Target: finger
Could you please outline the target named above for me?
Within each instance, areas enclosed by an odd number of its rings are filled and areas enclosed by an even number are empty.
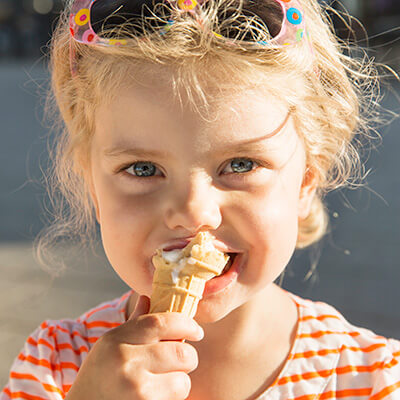
[[[140,316],[148,313],[150,308],[150,300],[147,296],[141,295],[138,299],[136,303],[135,308],[131,315],[129,316],[128,320],[136,319]]]
[[[146,359],[148,356],[148,370],[153,373],[165,373],[182,371],[181,372],[189,373],[195,370],[198,366],[199,361],[198,358],[198,354],[195,348],[191,344],[176,342],[160,342],[146,346]]]
[[[138,344],[155,343],[164,340],[170,341],[174,340],[178,341],[184,339],[192,341],[200,341],[204,336],[204,332],[200,325],[193,319],[183,314],[172,312],[166,312],[164,313],[157,313],[142,315],[135,319],[127,322],[123,328],[126,342],[130,344]]]
[[[151,398],[155,398],[158,400],[184,400],[188,398],[190,393],[191,387],[191,379],[186,373],[182,372],[169,372],[171,373],[164,374],[154,375],[154,379],[155,387],[154,385]],[[156,396],[154,396],[154,387],[160,389]]]

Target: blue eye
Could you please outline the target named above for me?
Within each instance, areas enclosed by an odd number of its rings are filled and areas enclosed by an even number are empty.
[[[244,158],[238,158],[231,160],[231,161],[228,165],[234,173],[240,174],[253,171],[252,170],[254,165],[258,165],[256,162],[250,159]]]
[[[129,167],[124,169],[126,171],[131,175],[135,177],[149,177],[156,176],[154,175],[157,170],[153,163],[145,161],[144,162],[140,161],[142,162],[136,162],[130,165]],[[128,172],[131,168],[133,172]]]

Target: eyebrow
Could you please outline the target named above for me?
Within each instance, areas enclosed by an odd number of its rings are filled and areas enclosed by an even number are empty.
[[[238,152],[240,153],[253,150],[265,150],[265,148],[261,142],[265,140],[269,139],[275,136],[282,131],[288,120],[291,114],[291,110],[289,110],[283,122],[273,131],[264,136],[239,143],[227,149],[226,146],[219,154],[224,155],[234,152]],[[154,157],[167,159],[170,154],[164,151],[160,151],[138,148],[139,147],[131,148],[127,148],[119,145],[109,149],[104,150],[104,155],[108,157],[118,157],[122,155],[127,155],[145,157],[153,158]]]

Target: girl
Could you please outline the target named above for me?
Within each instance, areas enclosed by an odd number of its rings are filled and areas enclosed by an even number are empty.
[[[226,400],[265,399],[300,400],[345,398],[350,399],[400,399],[400,343],[354,326],[329,305],[300,298],[279,288],[274,282],[284,270],[296,248],[303,248],[321,239],[328,223],[321,196],[329,190],[351,181],[359,159],[352,144],[355,134],[362,135],[373,113],[364,108],[363,83],[367,85],[374,71],[342,54],[323,10],[315,0],[209,0],[200,4],[193,0],[143,2],[130,0],[72,0],[57,25],[51,47],[51,68],[54,94],[66,128],[57,145],[53,189],[61,190],[70,207],[67,223],[57,227],[79,229],[84,239],[97,220],[106,254],[117,274],[133,289],[120,298],[102,304],[74,320],[45,321],[29,338],[11,369],[10,379],[0,399],[99,399]],[[215,246],[226,253],[235,253],[235,262],[228,272],[208,282],[194,320],[177,313],[148,314],[153,270],[151,259],[157,248],[168,250],[184,247],[199,231],[208,230],[216,237]],[[39,249],[53,236],[57,225],[39,240]]]

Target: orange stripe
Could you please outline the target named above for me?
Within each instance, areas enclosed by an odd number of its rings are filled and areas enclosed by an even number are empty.
[[[333,315],[325,314],[327,315],[323,314],[325,315],[321,315],[317,317],[316,317],[312,315],[304,316],[306,317],[299,318],[299,321],[304,322],[304,321],[313,320],[319,320],[319,321],[330,318],[341,320],[337,315]]]
[[[400,388],[400,381],[398,382],[385,388],[378,393],[373,396],[371,396],[369,400],[377,400],[381,399],[390,394],[396,390]]]
[[[7,388],[5,388],[4,390],[4,394],[5,393],[12,399],[20,398],[28,400],[47,400],[47,399],[37,396],[31,395],[25,392],[20,391],[18,392],[12,392]]]
[[[399,363],[395,360],[390,363],[386,364],[382,362],[377,362],[369,366],[357,366],[349,365],[328,370],[324,370],[308,372],[301,374],[292,375],[292,376],[283,377],[277,381],[277,385],[282,385],[286,384],[290,382],[294,383],[299,381],[312,379],[320,377],[326,378],[330,376],[335,373],[338,375],[353,372],[365,373],[366,372],[372,372],[380,368],[390,368]]]
[[[110,322],[102,320],[98,320],[98,321],[87,322],[85,321],[83,322],[86,327],[86,328],[90,329],[100,327],[110,328],[114,328],[119,326],[122,324],[118,322]]]
[[[60,350],[67,350],[65,349],[71,350],[77,355],[79,356],[80,355],[83,353],[88,353],[89,351],[88,347],[83,345],[81,346],[77,349],[73,348],[73,346],[69,343],[61,343],[56,347]]]
[[[397,353],[396,351],[393,355],[396,357],[399,357],[400,355],[400,351],[399,351]]]
[[[27,340],[28,343],[34,346],[38,346],[36,345],[41,344],[48,347],[53,351],[54,351],[54,346],[49,343],[49,342],[42,338],[37,341],[36,341],[30,336]]]
[[[391,368],[399,363],[394,357],[389,363],[383,364],[383,367],[381,368]]]
[[[49,326],[45,320],[41,325],[42,330],[43,329],[47,329],[49,330],[48,334],[51,336],[54,335],[54,331],[55,329],[68,334],[69,335],[74,336],[78,336],[85,340],[87,338],[84,336],[79,332],[75,330],[71,332],[71,331],[65,328],[58,324],[53,325]]]
[[[367,353],[370,352],[374,351],[379,348],[383,347],[387,347],[385,343],[377,343],[375,344],[374,344],[364,348],[356,347],[344,346],[343,345],[341,349],[346,350],[355,351],[353,352],[359,351]]]
[[[337,334],[348,335],[353,337],[361,335],[360,334],[360,332],[345,332],[327,331],[318,331],[310,333],[305,333],[298,335],[298,338],[318,338],[325,335],[333,334]]]
[[[351,372],[358,372],[363,373],[368,372],[372,372],[378,369],[391,368],[397,364],[398,363],[397,361],[393,359],[390,363],[385,364],[382,362],[377,362],[371,365],[367,366],[354,366],[350,365],[342,367],[336,368],[336,373],[339,374],[343,374]]]
[[[58,393],[62,396],[64,397],[63,393],[60,389],[55,386],[41,382],[35,376],[28,374],[24,374],[13,372],[10,373],[10,378],[15,379],[28,380],[32,380],[37,382],[40,383],[47,392],[54,392]]]
[[[324,400],[334,398],[341,398],[357,396],[369,396],[373,389],[369,388],[362,388],[360,389],[349,389],[337,391],[331,391],[323,393],[319,398],[319,400]]]
[[[58,324],[56,324],[53,326],[48,325],[46,322],[46,321],[41,324],[41,328],[44,329],[49,329],[49,335],[53,335],[54,333],[54,329],[56,329],[69,335],[72,337],[77,336],[81,337],[83,340],[87,340],[88,339],[79,332],[75,330],[71,332],[71,331],[63,327]]]
[[[70,337],[79,336],[83,340],[90,343],[95,343],[99,338],[98,336],[88,337],[84,336],[80,333],[78,331],[74,331],[72,332],[64,328],[59,325],[55,325],[55,329],[56,328],[61,331],[67,333]],[[41,325],[42,329],[49,328],[50,331],[49,334],[52,335],[54,330],[52,326],[48,326],[44,321]]]
[[[295,359],[306,358],[310,358],[316,356],[325,356],[329,354],[336,354],[340,352],[342,350],[339,348],[337,349],[325,349],[317,351],[306,351],[308,352],[297,353],[293,354],[291,358]]]
[[[27,357],[21,353],[18,357],[18,359],[22,361],[26,361],[35,365],[40,366],[47,368],[52,371],[60,371],[63,369],[73,369],[76,371],[78,371],[80,367],[79,365],[72,362],[62,362],[59,364],[50,364],[49,360],[44,359],[40,359],[40,360],[32,356],[27,356]]]
[[[372,392],[372,388],[363,388],[361,389],[349,389],[337,391],[333,391],[325,392],[323,394],[319,394],[303,395],[295,398],[291,398],[287,400],[321,400],[341,398],[359,396],[368,396]]]
[[[70,389],[72,386],[73,385],[63,385],[63,389],[66,394],[67,394]]]
[[[82,352],[89,352],[89,351],[88,347],[81,345],[78,349],[74,349],[72,345],[69,343],[60,343],[56,346],[58,350],[63,350],[67,349],[71,350],[77,355],[81,355]],[[38,347],[39,343],[48,347],[53,351],[55,351],[55,348],[49,343],[45,340],[43,339],[39,339],[39,341],[35,341],[32,337],[29,337],[27,341],[30,345]],[[97,337],[96,340],[97,342]]]
[[[318,398],[318,394],[314,394],[310,395],[304,395],[299,397],[287,399],[288,400],[316,400]]]
[[[330,354],[336,354],[344,350],[367,352],[371,352],[379,348],[387,346],[383,343],[378,343],[373,345],[372,345],[365,348],[342,346],[341,348],[333,349],[325,349],[317,351],[310,351],[299,353],[297,353],[293,354],[292,358],[294,359],[305,358],[310,358],[316,356],[324,356]]]
[[[61,369],[72,369],[76,371],[79,371],[80,366],[72,362],[61,362],[60,365]]]
[[[96,308],[89,312],[85,314],[86,319],[90,318],[92,315],[102,310],[110,308],[115,308],[115,306],[110,304],[107,304],[101,307]]]
[[[22,353],[20,353],[18,357],[19,360],[28,362],[35,365],[40,366],[47,368],[51,370],[61,371],[61,368],[59,364],[50,364],[49,360],[43,359],[38,359],[30,355],[26,356]]]
[[[302,380],[306,380],[321,377],[328,377],[333,374],[333,370],[320,370],[322,371],[312,372],[307,372],[303,374],[298,374],[280,378],[277,382],[277,385],[282,385],[286,384],[290,382],[294,383]]]

